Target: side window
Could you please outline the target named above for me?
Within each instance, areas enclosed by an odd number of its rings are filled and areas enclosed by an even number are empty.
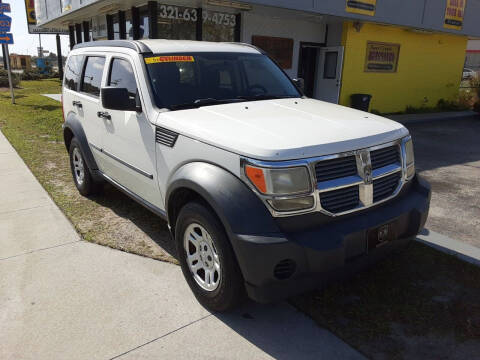
[[[122,88],[126,88],[129,92],[129,96],[135,98],[137,91],[137,86],[134,73],[130,63],[126,60],[114,58],[111,64],[110,72],[107,84],[110,86]]]
[[[105,61],[105,57],[89,56],[87,58],[85,68],[81,85],[81,91],[92,95],[98,97],[99,97],[102,77]]]
[[[64,86],[69,89],[73,90],[77,90],[81,72],[81,68],[83,56],[79,55],[70,56],[66,65],[65,68]]]

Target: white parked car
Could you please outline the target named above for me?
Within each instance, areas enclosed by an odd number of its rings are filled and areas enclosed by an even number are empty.
[[[471,69],[465,68],[464,67],[463,72],[462,80],[469,80],[476,79],[477,77],[477,72]]]
[[[267,56],[255,47],[245,44],[158,40],[132,41],[116,40],[78,44],[68,55],[63,85],[64,139],[69,154],[74,182],[80,193],[86,196],[100,189],[103,181],[109,182],[168,222],[185,278],[199,301],[210,310],[224,311],[236,306],[246,294],[259,302],[268,302],[314,288],[342,274],[355,272],[407,243],[425,225],[430,201],[430,186],[415,174],[412,140],[406,127],[381,117],[305,97],[295,83]]]

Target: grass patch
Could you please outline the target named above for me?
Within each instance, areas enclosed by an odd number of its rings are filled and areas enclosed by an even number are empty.
[[[16,105],[11,105],[9,92],[0,92],[0,128],[4,134],[48,193],[69,219],[85,240],[160,260],[177,262],[172,256],[174,249],[165,222],[109,185],[105,185],[104,193],[90,198],[82,197],[75,188],[70,170],[68,156],[63,142],[62,115],[60,103],[41,95],[47,93],[61,93],[60,80],[52,80],[26,81],[20,82],[21,89],[15,90]]]
[[[325,289],[291,299],[292,304],[311,317],[320,325],[327,328],[372,359],[439,359],[474,358],[480,354],[480,268],[464,262],[419,243],[412,243],[407,249],[387,259],[378,265],[356,276],[347,282],[335,284]]]

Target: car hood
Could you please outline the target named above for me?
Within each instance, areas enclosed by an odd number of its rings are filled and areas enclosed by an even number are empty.
[[[409,134],[407,129],[400,124],[379,116],[345,107],[317,100],[300,98],[294,99],[267,100],[207,106],[195,109],[161,112],[157,120],[157,124],[189,137],[244,156],[256,159],[278,161],[320,156],[360,149],[389,142]]]

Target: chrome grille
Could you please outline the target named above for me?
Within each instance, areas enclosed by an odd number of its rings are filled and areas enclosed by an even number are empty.
[[[334,159],[317,162],[315,166],[315,170],[317,182],[321,182],[350,176],[358,174],[357,173],[356,157],[352,155],[353,156],[342,157]]]
[[[360,201],[359,194],[359,186],[352,186],[336,190],[328,191],[320,194],[320,200],[322,208],[332,213],[337,213],[350,210],[358,207]]]
[[[374,203],[389,197],[395,192],[398,186],[401,179],[401,174],[402,173],[398,172],[393,174],[377,179],[373,181],[373,201]]]
[[[391,164],[400,163],[400,157],[399,146],[395,145],[393,146],[387,147],[371,151],[370,155],[371,159],[372,169],[377,169]]]

